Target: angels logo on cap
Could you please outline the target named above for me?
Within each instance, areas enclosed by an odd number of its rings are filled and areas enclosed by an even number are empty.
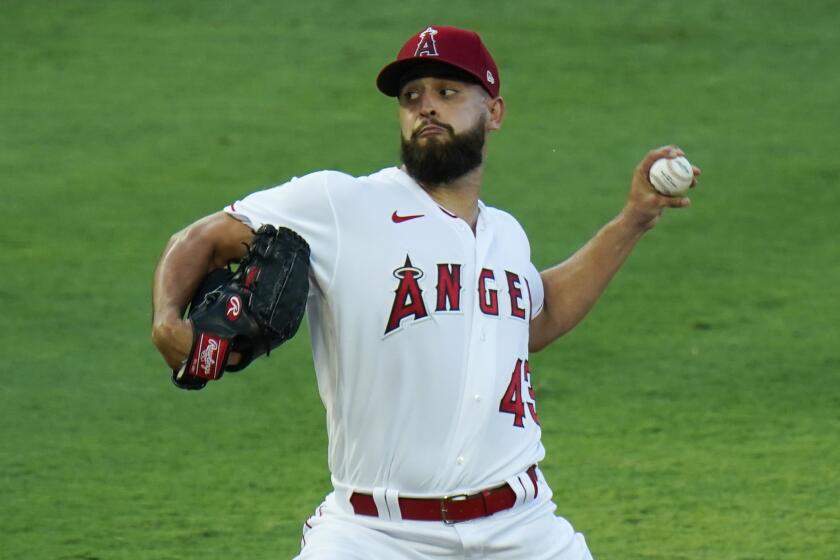
[[[414,55],[415,57],[428,56],[438,56],[435,40],[435,35],[439,32],[432,27],[429,27],[419,34],[419,41]]]
[[[499,96],[500,86],[500,76],[494,60],[477,33],[460,28],[441,26],[429,26],[411,37],[398,52],[396,60],[385,66],[379,74],[376,81],[378,89],[388,96],[395,97],[399,94],[401,79],[406,73],[415,69],[421,64],[427,64],[432,56],[434,61],[451,67],[463,73],[469,79],[479,84],[494,98]]]

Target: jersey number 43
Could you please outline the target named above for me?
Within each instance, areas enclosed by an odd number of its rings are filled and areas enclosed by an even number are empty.
[[[535,403],[534,392],[530,380],[530,372],[528,360],[517,359],[509,384],[500,402],[499,411],[504,413],[508,413],[514,415],[513,425],[517,427],[524,427],[524,421],[526,414],[526,404],[527,410],[534,422],[539,426],[539,420],[535,408]],[[527,400],[523,393],[527,390]]]

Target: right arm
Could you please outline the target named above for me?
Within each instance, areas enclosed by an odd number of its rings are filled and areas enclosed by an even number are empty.
[[[176,233],[169,239],[155,270],[153,290],[153,317],[151,339],[171,369],[178,369],[189,354],[193,341],[192,324],[183,318],[183,313],[201,281],[209,271],[226,266],[229,262],[243,258],[254,233],[248,226],[224,212],[218,212],[202,219]]]

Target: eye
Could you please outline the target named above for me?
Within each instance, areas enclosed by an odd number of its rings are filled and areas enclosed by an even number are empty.
[[[459,92],[455,89],[451,88],[442,88],[439,92],[442,97],[449,97],[453,96]]]
[[[409,102],[417,100],[419,97],[419,92],[408,90],[402,93],[401,98],[404,101]]]

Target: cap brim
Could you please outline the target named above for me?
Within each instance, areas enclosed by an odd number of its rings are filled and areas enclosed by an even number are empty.
[[[431,69],[435,68],[439,69],[426,75],[434,75],[443,74],[438,70],[443,69],[451,70],[451,75],[445,77],[458,78],[484,86],[478,76],[461,67],[439,59],[426,57],[414,57],[393,62],[385,66],[377,76],[376,83],[379,90],[386,95],[392,97],[397,97],[406,75],[416,73],[416,78],[424,75],[421,71],[424,67]]]

